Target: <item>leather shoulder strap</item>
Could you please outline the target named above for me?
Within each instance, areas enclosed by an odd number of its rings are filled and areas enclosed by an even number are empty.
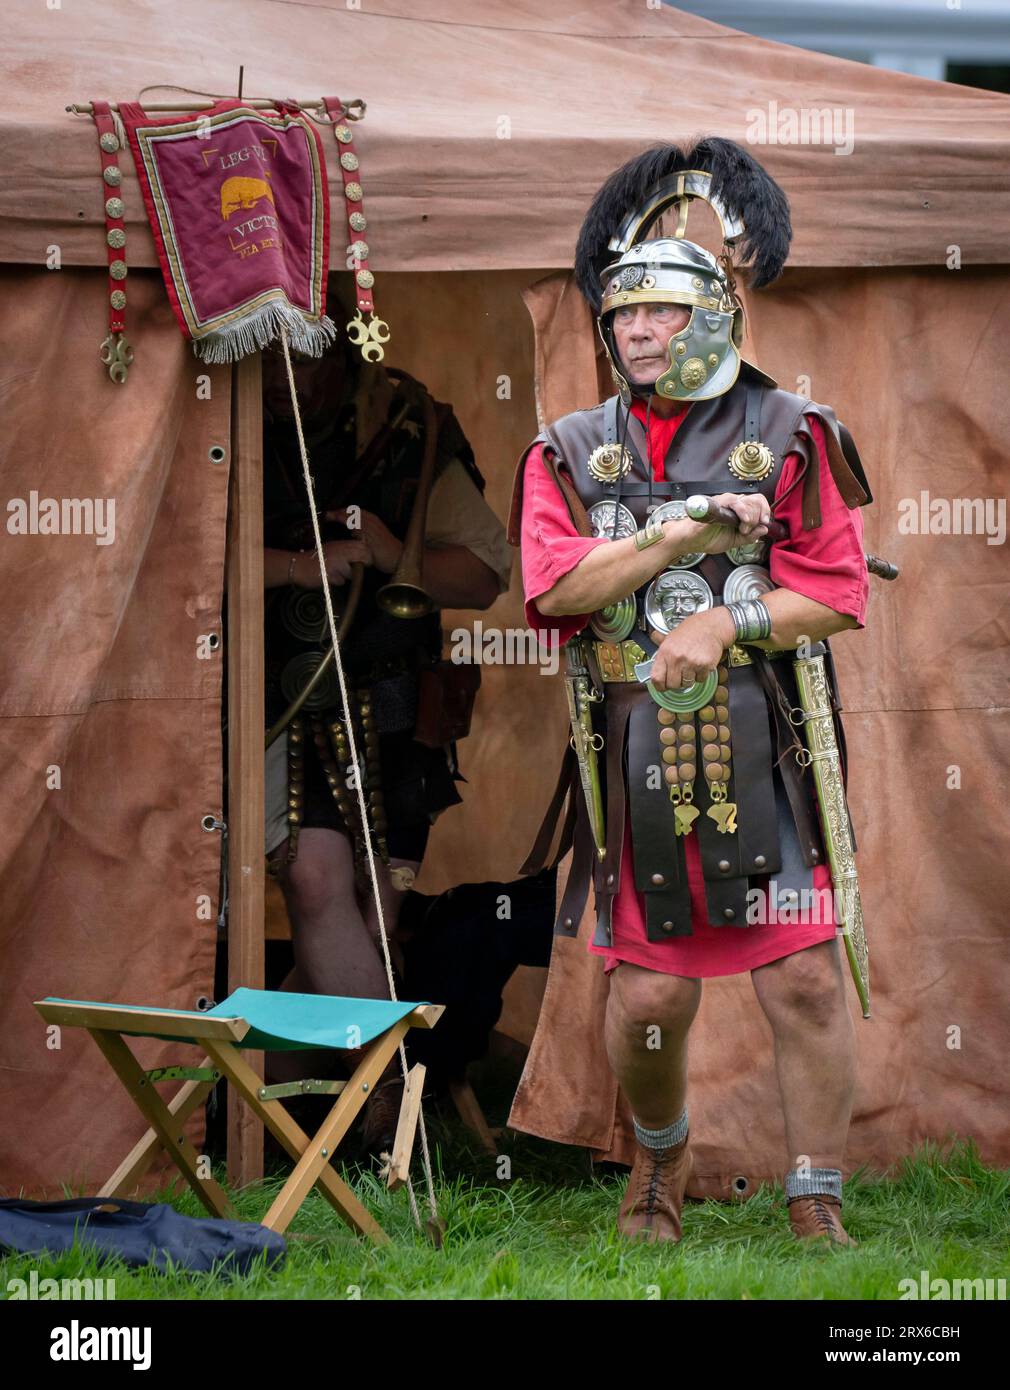
[[[552,436],[549,428],[545,432],[548,441],[545,445],[542,452],[544,463],[564,497],[572,521],[581,536],[591,536],[593,532],[587,510],[576,490],[573,481],[565,471],[563,457]]]
[[[514,547],[520,545],[524,477],[526,464],[530,452],[537,444],[541,446],[544,465],[564,498],[572,521],[580,535],[591,536],[593,532],[585,507],[577,493],[566,463],[567,453],[566,445],[577,452],[578,440],[594,425],[589,423],[589,417],[596,416],[602,429],[602,406],[590,411],[578,411],[563,417],[541,431],[519,458],[515,472],[507,531],[507,538]]]

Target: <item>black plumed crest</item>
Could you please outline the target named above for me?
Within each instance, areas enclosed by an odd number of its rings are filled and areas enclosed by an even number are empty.
[[[741,218],[746,228],[737,245],[736,261],[751,268],[751,286],[758,289],[778,277],[786,260],[792,235],[788,201],[782,189],[753,156],[735,142],[717,137],[705,137],[686,150],[674,145],[658,145],[633,158],[611,175],[596,194],[584,220],[576,247],[575,272],[581,291],[598,313],[602,297],[599,276],[614,256],[607,244],[629,212],[643,205],[656,184],[665,177],[684,170],[697,169],[712,173],[711,191],[733,216]]]

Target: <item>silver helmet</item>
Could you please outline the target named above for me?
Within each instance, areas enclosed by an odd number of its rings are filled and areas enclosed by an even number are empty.
[[[713,138],[701,141],[686,153],[671,145],[647,151],[614,173],[598,192],[584,222],[576,254],[576,274],[583,292],[597,314],[598,328],[623,400],[629,405],[635,388],[629,381],[613,336],[614,315],[619,308],[638,303],[674,303],[692,309],[688,324],[668,340],[668,365],[646,389],[672,400],[697,401],[721,395],[732,387],[739,373],[744,325],[743,309],[737,296],[731,252],[738,246],[753,271],[751,284],[757,288],[778,276],[792,237],[785,194],[751,155],[732,142]],[[720,258],[685,237],[689,204],[699,198],[711,206],[720,221],[726,250]],[[646,236],[668,209],[676,206],[679,214],[675,235],[649,240]]]

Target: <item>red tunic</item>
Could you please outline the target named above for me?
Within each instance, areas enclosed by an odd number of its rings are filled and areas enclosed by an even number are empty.
[[[664,973],[703,978],[744,972],[834,936],[835,929],[827,892],[821,894],[813,912],[791,912],[783,922],[771,910],[767,923],[735,928],[709,926],[697,834],[685,836],[686,862],[691,895],[693,935],[651,943],[646,936],[644,899],[635,888],[629,825],[626,821],[619,890],[613,906],[612,946],[589,946],[590,951],[603,956],[608,973],[622,960]],[[841,498],[828,467],[822,423],[812,415],[806,421],[820,460],[821,527],[802,531],[802,486],[795,487],[774,514],[788,526],[789,538],[771,546],[768,564],[775,585],[802,594],[864,624],[868,590],[860,510],[848,510]],[[531,449],[524,472],[521,551],[527,622],[539,634],[555,634],[561,644],[585,627],[590,615],[545,618],[536,607],[536,599],[579,563],[592,547],[611,543],[605,538],[581,538],[573,525],[563,498],[542,463],[539,445]],[[671,441],[690,407],[686,405],[667,419],[651,414],[648,423],[649,451],[656,480],[664,479],[664,463]],[[786,456],[776,487],[776,499],[788,490],[803,462],[799,453]],[[813,868],[813,888],[830,891],[830,873],[824,864]],[[636,399],[631,410],[646,425],[646,407]],[[728,475],[726,492],[733,491],[733,478]]]

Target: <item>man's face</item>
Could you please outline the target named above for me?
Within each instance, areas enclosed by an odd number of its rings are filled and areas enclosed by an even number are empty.
[[[669,366],[668,343],[670,338],[687,326],[692,311],[689,307],[675,304],[655,303],[638,303],[620,307],[615,311],[613,321],[613,338],[624,369],[624,374],[632,385],[641,386],[652,384]]]
[[[291,350],[292,367],[302,418],[310,419],[322,414],[328,409],[335,411],[342,403],[345,384],[345,363],[343,351],[331,350],[319,358],[309,358]],[[272,348],[263,352],[263,402],[276,420],[291,420],[293,416],[286,366],[282,351]]]

